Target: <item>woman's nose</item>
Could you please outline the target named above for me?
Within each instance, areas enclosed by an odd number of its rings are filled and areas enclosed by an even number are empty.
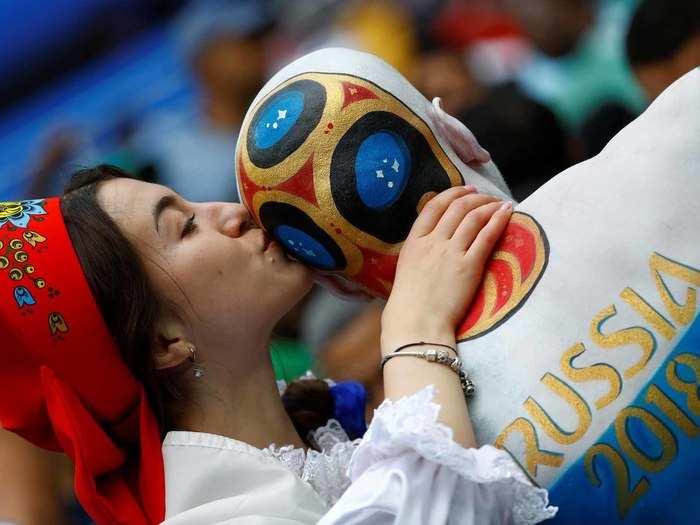
[[[217,227],[221,233],[230,237],[237,237],[243,234],[246,230],[250,228],[251,217],[247,209],[242,204],[234,203],[212,203],[213,218]]]
[[[251,227],[251,217],[246,207],[241,204],[232,203],[225,205],[224,218],[222,228],[222,233],[232,237],[238,237]]]

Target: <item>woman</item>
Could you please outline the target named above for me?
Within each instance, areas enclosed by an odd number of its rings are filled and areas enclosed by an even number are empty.
[[[544,490],[534,487],[507,454],[488,446],[476,450],[460,378],[450,367],[409,354],[443,349],[449,363],[455,356],[454,332],[480,280],[483,264],[510,217],[511,206],[467,188],[452,188],[434,198],[421,212],[401,252],[395,284],[382,316],[382,355],[392,355],[383,367],[387,401],[378,409],[364,439],[350,443],[333,421],[309,437],[322,452],[309,449],[281,403],[267,347],[273,325],[310,289],[313,277],[307,268],[286,258],[282,249],[251,224],[247,211],[240,204],[187,202],[167,188],[126,178],[117,169],[102,166],[76,174],[60,203],[63,221],[108,335],[100,336],[101,322],[83,293],[79,313],[48,311],[51,334],[68,340],[82,328],[81,344],[65,343],[80,353],[80,371],[66,363],[71,353],[25,349],[33,344],[18,322],[8,327],[13,348],[24,346],[24,351],[9,355],[10,364],[24,379],[36,376],[27,371],[39,366],[43,410],[19,398],[0,404],[3,425],[40,445],[63,448],[76,462],[76,487],[80,500],[98,523],[154,523],[166,516],[166,524],[253,523],[535,523],[553,515]],[[39,247],[36,228],[51,222],[50,204],[34,201],[34,221],[24,240]],[[111,337],[122,361],[100,347],[88,352],[84,348]],[[69,274],[71,294],[82,285],[73,271]],[[156,449],[156,431],[163,435],[162,459]],[[13,379],[17,393],[29,382]],[[31,364],[16,364],[29,353],[33,356]],[[15,223],[12,236],[23,229]],[[5,244],[19,247],[14,238]]]

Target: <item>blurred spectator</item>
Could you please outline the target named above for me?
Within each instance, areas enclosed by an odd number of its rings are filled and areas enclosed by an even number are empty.
[[[466,64],[462,53],[437,48],[423,52],[411,77],[412,82],[430,101],[435,97],[441,97],[443,109],[452,115],[456,115],[482,102],[487,95],[488,91],[474,76]]]
[[[561,57],[569,54],[576,50],[582,37],[591,27],[595,19],[595,2],[591,0],[529,0],[525,2],[521,0],[508,0],[508,4],[512,13],[521,24],[526,34],[530,39],[535,47],[549,57]]]
[[[584,150],[582,153],[585,158],[590,158],[600,153],[611,139],[637,116],[624,106],[618,103],[611,102],[601,105],[586,121],[581,128],[580,136]]]
[[[482,145],[489,151],[508,184],[515,199],[519,201],[523,200],[553,176],[568,166],[567,140],[564,131],[554,115],[547,107],[529,98],[513,83],[506,83],[492,89],[475,79],[461,53],[437,49],[426,52],[422,57],[414,75],[414,83],[429,100],[437,96],[443,99],[443,107],[467,125]]]
[[[477,138],[482,146],[488,150],[504,177],[516,201],[522,201],[552,177],[569,166],[566,135],[553,113],[545,106],[529,98],[512,82],[492,89],[483,102],[458,114],[457,117],[467,125]]]
[[[523,31],[511,14],[503,9],[500,0],[477,0],[466,3],[459,2],[449,5],[430,23],[429,34],[425,36],[424,41],[432,41],[449,50],[458,50],[462,53],[475,77],[487,85],[494,85],[511,80],[530,51],[523,35]]]
[[[625,42],[628,61],[649,102],[653,100],[672,83],[693,68],[700,65],[700,3],[696,0],[644,0],[635,12],[630,23]],[[586,150],[586,157],[595,155],[601,151],[610,139],[634,119],[637,115],[619,103],[611,102],[603,105],[595,111],[582,127],[581,134]]]
[[[49,195],[56,195],[61,193],[64,177],[70,169],[69,165],[76,157],[84,146],[83,134],[77,129],[67,126],[62,126],[50,132],[41,147],[36,161],[29,174],[29,184],[26,197],[31,198],[37,198]]]
[[[135,116],[124,116],[116,121],[114,125],[106,128],[109,140],[101,140],[112,146],[104,152],[97,145],[101,137],[96,137],[81,126],[64,123],[51,130],[40,145],[37,158],[28,175],[29,181],[24,197],[41,197],[61,194],[65,184],[74,171],[82,167],[99,163],[106,163],[118,166],[138,178],[150,182],[155,180],[154,168],[139,156],[139,148],[134,148],[131,141],[137,123]]]
[[[344,10],[340,14],[338,22],[338,28],[351,34],[357,48],[379,56],[404,74],[408,73],[413,65],[416,53],[416,37],[413,22],[399,2],[390,0],[360,0],[353,2],[346,2]]]
[[[193,112],[158,114],[147,119],[132,140],[142,155],[154,163],[159,181],[173,188],[186,198],[195,201],[237,200],[235,181],[234,150],[238,131],[248,106],[262,85],[266,71],[265,38],[272,22],[266,2],[253,0],[194,0],[179,16],[176,28],[184,59],[190,67],[198,86],[198,106]]]
[[[413,67],[416,50],[416,34],[411,12],[403,6],[403,2],[391,0],[355,0],[350,2],[341,0],[296,0],[276,3],[278,26],[281,30],[275,37],[273,69],[277,70],[296,58],[314,50],[327,47],[343,47],[356,49],[375,54],[405,74]]]
[[[321,353],[330,339],[364,309],[366,303],[359,301],[342,299],[332,293],[326,288],[322,286],[315,286],[308,297],[303,314],[300,320],[300,336],[315,355]]]
[[[669,85],[693,68],[700,66],[700,0],[644,0],[633,16],[626,39],[626,48],[629,62],[649,101],[653,101]]]
[[[108,164],[116,166],[141,180],[148,182],[157,182],[156,168],[149,159],[145,158],[140,150],[134,143],[134,137],[140,126],[140,116],[130,111],[117,112],[116,122],[107,130],[108,140],[112,147],[89,164]]]
[[[575,133],[585,121],[601,104],[617,102],[637,113],[643,106],[643,98],[627,66],[623,51],[624,30],[634,4],[632,0],[529,0],[525,2],[518,0],[506,0],[506,4],[531,40],[532,50],[516,75],[516,81],[526,95],[545,105],[553,111],[568,133]]]
[[[371,303],[355,303],[361,306],[333,331],[329,333],[318,356],[319,368],[325,376],[331,378],[335,381],[343,381],[350,380],[362,383],[366,388],[368,395],[366,407],[366,420],[371,420],[373,411],[383,400],[383,384],[380,363],[380,342],[382,305],[375,301]]]

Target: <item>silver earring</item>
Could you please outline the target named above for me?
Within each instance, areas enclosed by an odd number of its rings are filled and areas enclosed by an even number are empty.
[[[199,378],[203,376],[204,372],[203,368],[194,365],[193,370],[193,374],[195,378]],[[193,363],[196,361],[196,348],[193,346],[188,346],[188,349],[191,354],[188,359]]]

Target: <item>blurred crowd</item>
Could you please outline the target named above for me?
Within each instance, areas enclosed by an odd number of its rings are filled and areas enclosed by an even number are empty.
[[[700,64],[700,1],[690,0],[196,0],[185,5],[167,21],[168,31],[194,87],[187,104],[113,118],[107,147],[74,122],[47,122],[48,135],[30,165],[24,197],[35,197],[58,193],[67,176],[78,166],[108,161],[143,179],[166,184],[191,200],[236,200],[234,146],[246,109],[267,78],[285,63],[314,49],[333,45],[371,51],[397,68],[429,99],[441,96],[444,109],[466,123],[499,166],[516,200],[521,201],[556,174],[599,153],[616,133],[634,119],[673,81]],[[367,416],[383,397],[378,363],[381,305],[374,303],[346,303],[318,288],[280,324],[271,351],[279,379],[288,382],[310,370],[321,376],[362,382],[368,390]],[[87,523],[71,497],[69,465],[48,453],[35,451],[13,436],[0,435],[0,519],[23,525]]]

